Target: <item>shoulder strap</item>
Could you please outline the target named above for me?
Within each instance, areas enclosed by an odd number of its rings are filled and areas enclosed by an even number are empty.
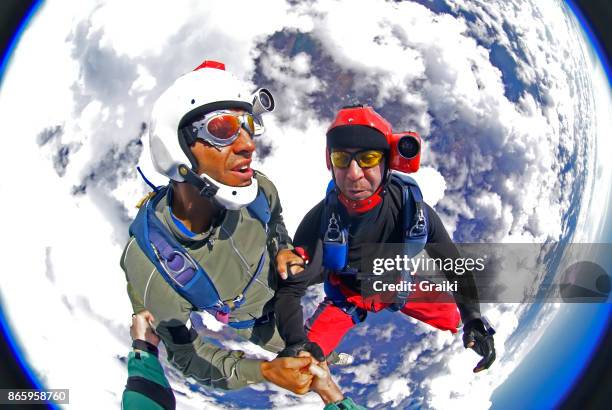
[[[422,193],[418,185],[414,179],[406,175],[392,173],[392,180],[400,185],[402,189],[402,219],[403,241],[405,245],[405,249],[410,256],[414,256],[422,250],[427,242],[428,222],[424,206]]]
[[[207,310],[223,323],[228,323],[230,311],[240,307],[246,301],[245,294],[261,272],[265,265],[267,248],[264,248],[255,271],[241,293],[232,299],[222,301],[214,284],[206,272],[190,255],[184,248],[159,220],[155,214],[155,209],[157,205],[167,191],[167,187],[163,187],[140,208],[137,216],[130,227],[130,234],[134,236],[139,246],[167,283],[178,293],[198,309]],[[266,226],[270,216],[269,208],[264,192],[260,191],[253,207],[254,216]]]
[[[333,179],[328,185],[321,218],[320,232],[323,244],[323,265],[326,270],[340,272],[346,267],[348,260],[348,232],[344,226],[343,228],[337,208],[338,199],[334,187]]]
[[[402,189],[402,225],[404,254],[410,257],[414,257],[423,250],[427,242],[428,223],[424,207],[423,198],[420,188],[414,179],[406,175],[392,173],[392,181],[400,185]],[[388,309],[394,311],[400,310],[405,304],[408,297],[408,291],[399,291],[396,295],[396,302],[390,305]],[[401,279],[407,283],[413,282],[413,275],[408,271],[401,271]]]
[[[335,191],[335,184],[333,180],[330,180],[326,189],[326,194],[323,203],[323,209],[321,214],[320,229],[320,237],[323,238],[325,234],[332,212],[336,211],[337,207],[338,200]]]
[[[259,220],[263,224],[267,232],[267,226],[271,218],[271,206],[267,195],[274,196],[276,191],[268,177],[259,171],[254,171],[254,177],[257,181],[259,186],[257,196],[247,207],[249,214],[254,218]]]
[[[161,275],[172,288],[196,307],[200,309],[219,309],[223,304],[215,287],[208,275],[168,231],[155,214],[155,207],[164,196],[167,191],[167,186],[160,190],[141,207],[135,219],[130,226],[130,234],[134,236],[140,248],[154,265]]]
[[[264,226],[267,231],[267,226],[271,218],[271,212],[267,197],[263,189],[260,189],[254,201],[250,203],[247,207],[247,209],[252,217],[258,219]]]

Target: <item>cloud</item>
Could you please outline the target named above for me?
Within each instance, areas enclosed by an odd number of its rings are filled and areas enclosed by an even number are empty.
[[[378,2],[376,8],[347,6],[343,1],[313,4],[308,14],[313,18],[313,30],[292,37],[308,45],[304,47],[311,56],[312,72],[326,84],[334,100],[337,87],[376,105],[398,127],[415,128],[423,134],[428,153],[424,163],[434,167],[445,177],[446,197],[440,203],[440,210],[459,240],[502,240],[507,237],[529,236],[530,241],[561,237],[562,211],[543,214],[543,210],[557,205],[568,206],[569,195],[557,195],[558,172],[568,158],[562,156],[559,164],[559,147],[571,144],[573,151],[583,151],[585,147],[574,134],[558,129],[556,113],[563,112],[571,89],[549,81],[548,77],[567,78],[569,70],[552,69],[529,53],[525,38],[535,41],[542,47],[555,50],[554,58],[561,63],[565,59],[564,43],[542,35],[531,36],[531,30],[518,18],[508,19],[491,6],[459,5],[443,13],[435,13],[418,4]],[[522,79],[523,90],[514,99],[508,94],[508,72]],[[505,68],[502,60],[496,58],[493,44],[505,51],[514,66]],[[578,187],[578,179],[566,177],[562,185]],[[481,205],[496,202],[499,210],[492,213]],[[557,24],[563,24],[564,16],[555,11],[553,15]],[[317,110],[328,115],[327,107],[335,105],[332,100]],[[508,190],[507,181],[513,181],[522,189]],[[330,62],[324,71],[318,62]],[[484,42],[485,33],[494,40]],[[480,200],[468,202],[472,196]],[[577,42],[568,38],[570,45]]]
[[[411,392],[408,383],[405,379],[389,376],[391,377],[383,378],[378,384],[378,392],[380,395],[380,402],[385,404],[392,402],[392,406],[396,407],[404,398],[409,397]],[[373,405],[369,402],[368,402],[369,407]]]

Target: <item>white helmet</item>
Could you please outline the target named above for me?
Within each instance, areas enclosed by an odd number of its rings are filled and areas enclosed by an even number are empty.
[[[151,156],[155,169],[160,173],[175,181],[192,183],[199,189],[201,194],[212,199],[224,208],[237,209],[247,205],[255,199],[258,191],[258,184],[254,178],[249,186],[235,187],[222,184],[205,174],[197,175],[194,171],[197,165],[195,158],[189,149],[190,141],[183,129],[193,121],[207,112],[227,108],[241,108],[253,114],[254,94],[248,93],[237,78],[225,70],[224,64],[213,61],[205,61],[194,70],[180,77],[158,98],[153,107],[149,133]]]

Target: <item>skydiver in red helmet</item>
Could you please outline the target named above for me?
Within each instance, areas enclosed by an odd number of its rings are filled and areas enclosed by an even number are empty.
[[[460,276],[451,271],[443,271],[447,280],[458,284],[452,294],[434,290],[425,292],[419,286],[410,292],[397,292],[393,300],[386,300],[378,295],[364,295],[362,281],[364,269],[370,269],[362,259],[362,252],[368,244],[403,244],[405,254],[412,258],[424,249],[429,257],[456,260],[462,257],[435,211],[423,201],[421,192],[416,182],[405,174],[419,170],[421,138],[414,132],[394,133],[390,124],[370,107],[358,105],[341,108],[327,132],[327,163],[333,178],[325,198],[309,211],[300,223],[294,238],[296,249],[309,263],[306,271],[282,281],[276,295],[276,308],[280,332],[287,346],[281,355],[296,356],[302,351],[307,351],[320,362],[332,353],[351,328],[365,320],[368,313],[375,313],[385,309],[403,313],[441,330],[455,333],[463,323],[463,344],[483,357],[472,371],[478,372],[489,368],[495,359],[494,331],[481,314],[473,275],[470,271]],[[309,285],[323,282],[326,296],[305,325],[300,300]]]

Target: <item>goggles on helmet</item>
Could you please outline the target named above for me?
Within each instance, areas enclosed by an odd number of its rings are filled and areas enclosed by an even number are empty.
[[[239,113],[228,110],[219,110],[206,114],[202,119],[192,123],[194,133],[196,133],[196,138],[203,140],[215,146],[220,147],[231,145],[239,136],[241,128],[245,129],[251,137],[255,134],[255,123],[253,115],[249,113]]]
[[[353,159],[355,159],[358,165],[362,168],[370,168],[380,164],[384,157],[384,152],[377,150],[363,150],[355,152],[350,152],[335,150],[330,153],[330,159],[333,166],[339,168],[347,168]]]

